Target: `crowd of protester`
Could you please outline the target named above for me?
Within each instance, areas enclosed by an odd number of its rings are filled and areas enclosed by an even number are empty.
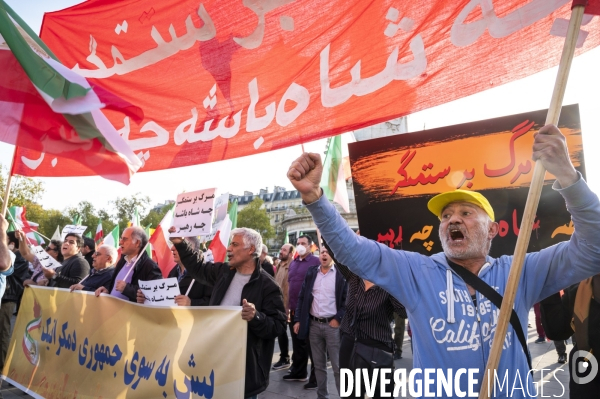
[[[289,369],[282,381],[304,381],[304,389],[316,389],[318,399],[329,398],[327,368],[330,361],[338,394],[340,390],[340,368],[360,369],[394,368],[394,359],[401,358],[406,319],[410,318],[415,338],[415,367],[468,367],[474,359],[472,353],[456,352],[454,358],[436,353],[427,331],[435,312],[448,311],[440,321],[455,324],[461,315],[454,315],[454,286],[468,288],[477,318],[485,316],[476,309],[486,298],[459,277],[457,266],[497,287],[505,287],[510,256],[494,259],[488,256],[491,241],[499,230],[490,203],[480,193],[459,190],[438,195],[427,206],[440,220],[439,234],[445,253],[429,256],[391,249],[353,232],[322,193],[318,185],[322,168],[318,154],[304,154],[291,165],[288,176],[301,195],[324,239],[315,246],[310,235],[301,235],[294,244],[283,244],[275,261],[270,257],[259,233],[249,228],[233,229],[227,250],[228,262],[222,263],[208,262],[197,238],[171,238],[175,263],[168,276],[178,279],[180,292],[175,301],[178,306],[242,306],[241,317],[248,322],[245,387],[245,397],[254,398],[269,385],[269,370]],[[563,194],[577,228],[571,240],[526,256],[521,294],[515,306],[516,317],[526,326],[526,317],[534,303],[539,319],[537,344],[549,338],[555,340],[560,363],[567,362],[564,341],[573,336],[575,345],[569,357],[578,350],[600,354],[600,203],[570,163],[562,136],[555,127],[544,127],[536,137],[534,153],[557,178],[554,189]],[[7,232],[7,221],[0,215],[0,338],[0,370],[3,366],[8,346],[11,319],[26,288],[35,285],[95,292],[96,297],[106,294],[128,301],[143,303],[145,299],[138,282],[163,278],[161,271],[145,250],[148,238],[143,229],[133,226],[124,230],[117,249],[71,233],[63,241],[51,240],[44,250],[62,266],[55,269],[44,268],[32,253],[22,232]],[[570,383],[571,397],[588,398],[600,393],[600,376],[585,385]],[[515,344],[505,351],[516,369],[526,369],[528,349]],[[437,303],[437,285],[443,286],[447,307]],[[279,360],[271,365],[276,338],[280,348]],[[550,156],[543,152],[551,146]]]

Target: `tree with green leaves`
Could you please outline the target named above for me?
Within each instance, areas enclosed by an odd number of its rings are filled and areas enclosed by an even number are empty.
[[[124,231],[128,223],[133,220],[135,209],[137,208],[140,215],[144,214],[146,209],[150,204],[150,196],[143,196],[139,192],[129,197],[119,197],[114,201],[109,202],[116,208],[115,218],[120,226],[120,231]]]
[[[140,222],[142,226],[147,227],[145,226],[150,226],[151,228],[155,228],[159,225],[163,218],[166,214],[173,206],[173,204],[167,204],[157,210],[153,209],[149,212],[147,216],[143,218]]]
[[[71,220],[65,224],[70,224],[76,214],[81,217],[81,224],[87,227],[86,233],[91,232],[94,236],[100,219],[102,222],[103,229],[104,233],[112,231],[116,224],[112,221],[110,216],[105,209],[97,210],[95,208],[89,201],[81,201],[77,206],[68,208],[66,210],[66,214]]]
[[[45,190],[42,182],[28,177],[20,176],[13,176],[9,198],[9,202],[8,206],[26,206],[29,204],[39,201]],[[5,169],[3,165],[0,165],[0,192],[3,200],[4,192],[5,194],[8,174],[7,169]]]
[[[264,203],[258,196],[254,200],[238,213],[237,227],[246,227],[254,229],[260,233],[264,242],[275,236],[275,231],[273,227],[270,223],[270,219],[265,208],[262,207]]]

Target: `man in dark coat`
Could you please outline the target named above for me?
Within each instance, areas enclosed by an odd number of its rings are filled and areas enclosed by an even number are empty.
[[[274,278],[275,276],[273,264],[269,261],[267,257],[268,255],[268,248],[267,246],[263,244],[262,247],[261,254],[259,258],[261,263],[261,267],[270,275]]]
[[[83,237],[84,243],[83,247],[81,248],[81,252],[84,257],[89,264],[92,269],[93,267],[93,256],[96,251],[96,245],[93,239],[88,237]]]
[[[93,292],[101,286],[108,287],[112,279],[118,257],[118,253],[116,249],[109,245],[100,245],[92,256],[93,260],[92,265],[93,269],[88,277],[83,281],[70,287],[71,291],[81,290],[86,291]]]
[[[80,251],[84,244],[82,237],[74,233],[68,233],[65,238],[61,248],[61,252],[64,258],[61,266],[54,269],[43,268],[44,275],[49,281],[49,286],[60,288],[70,288],[71,285],[79,283],[84,278],[88,276],[90,270],[90,266],[83,256]]]
[[[204,262],[203,253],[192,249],[188,242],[180,238],[170,237],[188,273],[199,283],[214,286],[209,306],[242,306],[242,318],[248,322],[245,383],[245,398],[254,398],[266,389],[269,383],[269,372],[274,349],[274,339],[286,329],[286,316],[281,291],[278,285],[260,266],[259,257],[262,247],[262,238],[258,232],[247,228],[239,228],[232,231],[232,238],[227,250],[230,263],[220,263]],[[175,228],[171,228],[169,232],[175,232]]]
[[[102,286],[95,291],[95,295],[98,296],[103,293],[110,293],[110,295],[133,302],[137,301],[137,292],[139,288],[138,280],[147,281],[154,280],[163,278],[162,274],[156,263],[146,254],[145,247],[148,242],[148,238],[145,232],[142,228],[136,226],[125,229],[119,241],[122,256],[116,266],[110,283],[108,289]]]

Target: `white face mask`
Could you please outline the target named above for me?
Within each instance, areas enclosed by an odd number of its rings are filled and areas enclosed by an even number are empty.
[[[296,250],[300,256],[304,256],[307,252],[307,248],[302,245],[298,245]]]

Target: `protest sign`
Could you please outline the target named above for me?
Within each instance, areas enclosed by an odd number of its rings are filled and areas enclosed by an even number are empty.
[[[87,228],[87,226],[77,225],[67,225],[63,228],[61,236],[61,240],[64,241],[67,234],[72,233],[74,233],[82,237],[83,237],[83,234]]]
[[[187,193],[183,193],[177,196],[176,206],[174,211],[173,226],[176,227],[176,232],[171,234],[170,237],[179,237],[202,236],[210,234],[211,230],[215,195],[215,189],[213,188]]]
[[[494,210],[496,220],[499,224],[499,234],[494,240],[489,254],[494,257],[513,253],[525,204],[534,163],[531,159],[534,134],[543,126],[547,110],[533,112],[400,135],[350,144],[349,149],[357,211],[361,234],[394,248],[429,254],[443,251],[436,232],[440,222],[427,208],[427,201],[436,194],[457,189],[478,191],[488,199]],[[569,238],[573,231],[573,225],[562,196],[551,187],[555,177],[548,173],[527,252],[536,251]],[[577,170],[585,176],[582,142],[578,105],[564,106],[558,126],[566,137],[571,159]]]
[[[177,295],[180,295],[180,291],[177,278],[174,277],[170,278],[148,281],[138,280],[140,290],[142,291],[146,299],[144,303],[145,305],[156,306],[177,306],[174,300]]]
[[[106,295],[96,298],[93,293],[79,292],[43,287],[34,287],[25,290],[2,373],[7,381],[36,398],[165,398],[188,399],[193,397],[218,398],[244,398],[244,387],[247,322],[240,317],[240,307],[219,307],[169,308],[145,306]]]
[[[215,236],[221,224],[225,218],[227,214],[227,210],[229,201],[229,193],[224,193],[215,199],[214,208],[214,213],[212,226],[212,230],[210,234],[204,237],[204,242],[211,241]]]
[[[32,251],[35,257],[39,260],[43,267],[51,269],[61,266],[62,265],[51,256],[40,246],[33,246]]]

